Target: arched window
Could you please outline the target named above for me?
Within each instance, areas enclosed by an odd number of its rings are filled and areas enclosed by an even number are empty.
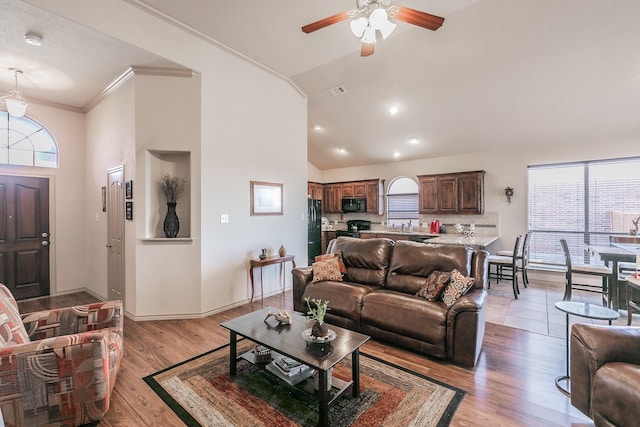
[[[0,164],[57,168],[58,166],[58,154],[57,145],[53,136],[45,127],[36,121],[27,117],[15,117],[10,115],[5,111],[0,111]]]
[[[389,226],[398,226],[403,223],[407,225],[410,220],[418,227],[419,216],[418,205],[418,186],[417,182],[410,178],[406,177],[398,177],[391,181],[387,190],[387,222]]]

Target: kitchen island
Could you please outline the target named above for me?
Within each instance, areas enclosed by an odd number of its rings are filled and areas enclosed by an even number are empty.
[[[404,240],[421,241],[428,244],[440,244],[466,246],[476,249],[485,249],[494,242],[500,238],[496,235],[477,235],[472,237],[460,236],[456,234],[435,234],[427,232],[418,231],[408,232],[393,230],[370,230],[360,232],[360,238],[389,238],[393,240]]]

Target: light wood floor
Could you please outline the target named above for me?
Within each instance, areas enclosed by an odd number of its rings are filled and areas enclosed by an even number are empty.
[[[461,388],[468,392],[452,420],[451,426],[593,426],[590,420],[572,407],[569,400],[556,389],[553,379],[565,372],[565,342],[563,338],[529,332],[487,322],[482,354],[475,369],[462,368],[440,360],[432,359],[374,341],[364,344],[363,351]],[[124,335],[124,356],[111,403],[111,409],[99,426],[179,426],[183,424],[141,379],[145,376],[228,342],[228,331],[220,326],[221,322],[260,308],[260,302],[241,306],[203,319],[189,320],[144,321],[136,322],[125,318]],[[85,293],[19,302],[22,313],[95,301],[93,297]],[[292,311],[291,292],[266,298],[264,304]]]

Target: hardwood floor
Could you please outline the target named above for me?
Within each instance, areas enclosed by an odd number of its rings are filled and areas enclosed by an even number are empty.
[[[561,338],[529,332],[487,322],[483,349],[476,369],[463,368],[438,359],[432,359],[374,341],[364,344],[363,351],[468,391],[451,423],[452,426],[594,426],[591,421],[570,405],[570,401],[555,388],[554,379],[565,372],[565,340]],[[125,318],[124,335],[124,356],[111,403],[111,409],[99,426],[179,426],[183,424],[141,379],[145,376],[228,342],[228,331],[220,326],[221,322],[261,308],[258,302],[241,306],[203,319],[151,321],[136,322]],[[22,313],[95,301],[88,293],[70,295],[19,302]],[[266,298],[264,304],[292,311],[291,292]]]

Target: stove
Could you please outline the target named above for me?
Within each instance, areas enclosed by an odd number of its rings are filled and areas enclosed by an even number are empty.
[[[336,237],[343,236],[355,237],[360,238],[360,231],[365,230],[371,230],[371,221],[367,220],[347,220],[347,230],[340,230],[336,231]]]

